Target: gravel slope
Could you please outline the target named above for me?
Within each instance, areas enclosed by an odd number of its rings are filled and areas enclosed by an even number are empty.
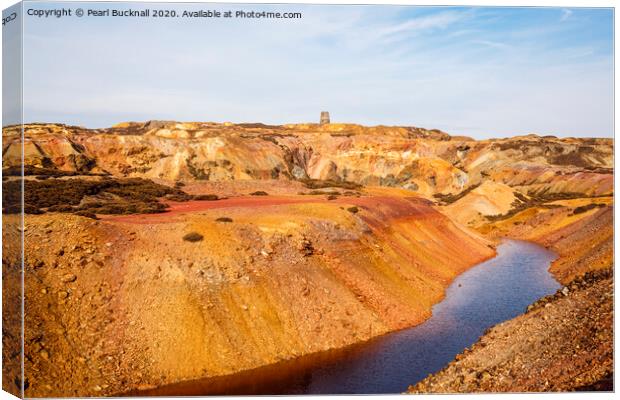
[[[519,392],[563,391],[584,390],[612,390],[613,362],[613,278],[611,269],[589,273],[574,280],[554,295],[542,299],[530,306],[525,314],[495,326],[442,370],[409,388],[408,393]]]

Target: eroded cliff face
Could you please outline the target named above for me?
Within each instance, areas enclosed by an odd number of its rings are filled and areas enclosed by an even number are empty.
[[[275,126],[257,124],[150,122],[144,123],[126,123],[107,129],[90,129],[52,124],[25,125],[25,164],[31,166],[83,172],[106,172],[116,176],[127,176],[188,182],[266,179],[296,180],[313,179],[350,181],[365,185],[398,187],[411,190],[425,196],[437,194],[455,194],[474,185],[490,180],[527,192],[578,192],[593,195],[609,194],[612,190],[613,147],[611,139],[561,139],[531,135],[507,139],[477,141],[464,137],[452,137],[442,132],[408,127],[366,127],[348,124],[306,124]],[[4,128],[3,160],[5,167],[19,164],[16,136],[19,132],[15,127]]]
[[[430,307],[442,298],[445,286],[461,271],[495,254],[487,240],[459,226],[432,208],[428,201],[412,198],[367,195],[357,198],[318,201],[308,204],[300,195],[298,201],[279,204],[276,200],[247,204],[218,202],[200,212],[174,211],[165,214],[106,217],[99,221],[61,213],[26,217],[26,374],[30,396],[73,396],[110,395],[247,370],[302,355],[347,346],[381,334],[420,323],[430,315]],[[193,243],[182,239],[189,232],[199,233],[203,239]]]

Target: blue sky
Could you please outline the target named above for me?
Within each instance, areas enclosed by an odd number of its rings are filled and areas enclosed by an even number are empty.
[[[483,138],[535,133],[563,136],[613,137],[613,13],[611,9],[419,7],[395,6],[258,5],[154,4],[155,8],[236,10],[241,9],[303,12],[302,20],[291,20],[88,18],[41,19],[26,16],[24,43],[24,121],[66,122],[91,127],[104,127],[128,120],[168,119],[186,121],[218,121],[280,123],[317,122],[321,110],[330,110],[333,122],[350,122],[368,125],[409,125],[441,129],[451,133]],[[118,8],[120,4],[84,3],[83,8]],[[53,8],[63,3],[40,4],[26,3],[26,7]],[[132,9],[149,8],[147,3],[135,3]],[[76,8],[75,2],[64,6]]]

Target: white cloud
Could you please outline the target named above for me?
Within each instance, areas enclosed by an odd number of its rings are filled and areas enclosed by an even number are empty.
[[[505,43],[487,40],[472,40],[471,43],[478,44],[489,47],[493,48],[502,49],[507,49],[511,47],[511,46]]]
[[[96,127],[108,126],[123,120],[163,119],[229,121],[259,121],[269,123],[315,121],[321,109],[329,109],[333,120],[367,124],[410,125],[433,127],[481,137],[533,132],[578,135],[608,136],[613,134],[612,60],[610,52],[602,52],[595,42],[572,43],[566,29],[600,28],[601,23],[586,26],[558,23],[557,14],[549,13],[548,24],[531,23],[503,10],[437,9],[411,9],[402,7],[340,6],[294,6],[305,15],[300,21],[126,21],[73,24],[45,21],[26,31],[25,103],[27,120],[64,122]],[[282,9],[285,5],[264,6]]]
[[[569,9],[562,9],[562,13],[560,19],[561,22],[565,21],[571,17],[573,13],[573,11]]]
[[[393,35],[405,35],[418,33],[422,31],[426,31],[438,29],[445,29],[454,23],[462,19],[466,15],[461,12],[440,12],[442,13],[413,18],[394,26],[386,26],[379,29],[377,36],[380,38]]]

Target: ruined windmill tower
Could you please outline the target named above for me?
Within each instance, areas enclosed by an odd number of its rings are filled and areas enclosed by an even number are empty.
[[[320,117],[320,123],[321,125],[330,123],[330,116],[328,111],[322,111]]]

